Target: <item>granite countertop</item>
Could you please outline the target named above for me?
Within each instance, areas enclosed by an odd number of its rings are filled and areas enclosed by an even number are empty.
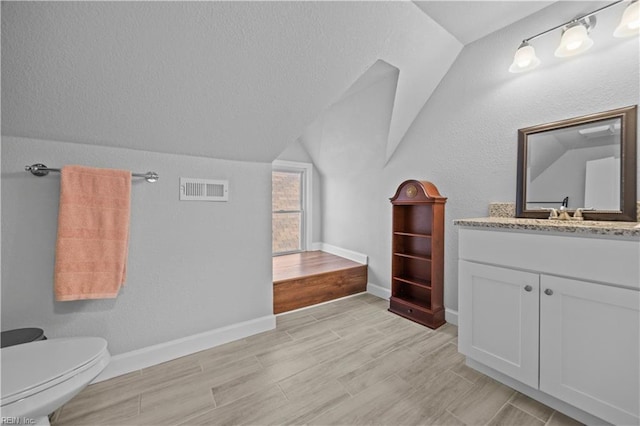
[[[546,232],[563,232],[586,235],[618,236],[640,238],[640,223],[636,222],[592,221],[565,221],[544,219],[511,218],[499,217],[480,218],[462,219],[454,220],[454,224],[458,226],[501,229],[505,229]]]

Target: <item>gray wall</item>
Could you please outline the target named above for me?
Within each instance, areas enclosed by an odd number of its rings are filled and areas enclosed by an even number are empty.
[[[386,156],[387,141],[394,97],[398,79],[398,69],[389,66],[381,72],[367,73],[349,90],[348,94],[326,111],[310,126],[302,137],[302,141],[322,174],[322,242],[368,255],[382,253],[388,245],[389,232],[385,232],[388,200],[380,192],[382,173]],[[369,261],[368,276],[369,281],[376,284],[385,282],[388,272],[384,267],[385,262],[378,259],[377,263]]]
[[[32,326],[42,327],[49,337],[93,335],[107,338],[112,355],[272,314],[271,253],[271,164],[230,161],[114,148],[6,137],[2,141],[2,329]],[[133,186],[127,281],[116,300],[53,302],[53,272],[59,190],[59,174],[38,178],[22,170],[24,165],[41,162],[53,167],[74,164],[112,168],[122,168],[140,172],[151,170],[159,172],[160,180],[153,184],[135,178]],[[229,202],[179,202],[179,176],[230,180]]]
[[[599,15],[598,25],[592,33],[595,46],[583,55],[563,60],[553,57],[553,51],[559,39],[559,33],[541,38],[536,46],[542,65],[534,71],[524,74],[511,74],[507,71],[520,40],[594,8],[592,2],[559,2],[530,17],[466,46],[416,119],[392,158],[380,172],[373,165],[364,179],[346,177],[334,185],[327,179],[323,180],[324,214],[328,215],[323,222],[323,236],[326,243],[364,252],[369,256],[370,282],[389,289],[391,211],[388,199],[402,181],[411,178],[433,181],[448,200],[446,205],[445,274],[445,306],[456,311],[458,306],[457,287],[457,228],[451,224],[454,219],[487,216],[489,201],[515,201],[516,185],[517,129],[634,104],[639,102],[639,38],[615,39],[611,35],[621,12],[620,8]],[[363,247],[363,241],[376,241]]]

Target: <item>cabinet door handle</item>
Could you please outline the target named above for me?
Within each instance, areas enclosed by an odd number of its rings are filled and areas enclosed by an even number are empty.
[[[532,291],[532,286],[530,285],[526,285],[524,288],[525,291],[530,292]]]
[[[553,291],[550,289],[545,289],[544,293],[547,295],[551,296],[552,294],[553,296]]]

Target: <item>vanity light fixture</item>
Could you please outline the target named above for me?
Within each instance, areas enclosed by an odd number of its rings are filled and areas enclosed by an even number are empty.
[[[523,41],[516,52],[513,62],[509,69],[510,72],[515,73],[523,72],[531,70],[535,68],[540,64],[540,60],[536,56],[534,48],[527,42]]]
[[[600,8],[523,40],[516,52],[514,60],[509,69],[511,73],[525,72],[535,68],[541,63],[529,41],[556,30],[562,29],[561,43],[555,52],[555,57],[567,57],[576,55],[584,52],[593,46],[594,42],[589,36],[589,32],[595,26],[596,20],[595,15],[604,10],[626,1],[627,0],[618,0]],[[624,12],[620,23],[614,33],[614,37],[627,37],[640,33],[640,0],[631,0]]]
[[[589,30],[595,26],[595,17],[570,24],[563,30],[560,45],[555,52],[555,57],[565,57],[577,55],[591,48],[594,43],[588,34]]]
[[[625,10],[622,18],[620,23],[614,32],[614,36],[619,38],[624,37],[629,37],[640,33],[640,2],[637,0],[633,0]]]

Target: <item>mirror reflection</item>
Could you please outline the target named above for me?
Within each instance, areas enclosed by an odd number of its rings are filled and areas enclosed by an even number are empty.
[[[583,220],[599,220],[636,221],[637,193],[636,189],[637,177],[637,121],[638,109],[636,105],[524,128],[518,129],[518,148],[516,210],[516,217],[545,219],[553,216],[548,209],[567,210],[559,219],[564,220],[572,219],[575,212],[580,211]]]
[[[535,210],[545,208],[558,208],[562,206],[572,210],[579,208],[612,211],[620,211],[621,153],[621,133],[622,121],[620,117],[588,123],[529,135],[527,143],[526,196],[526,210]]]

